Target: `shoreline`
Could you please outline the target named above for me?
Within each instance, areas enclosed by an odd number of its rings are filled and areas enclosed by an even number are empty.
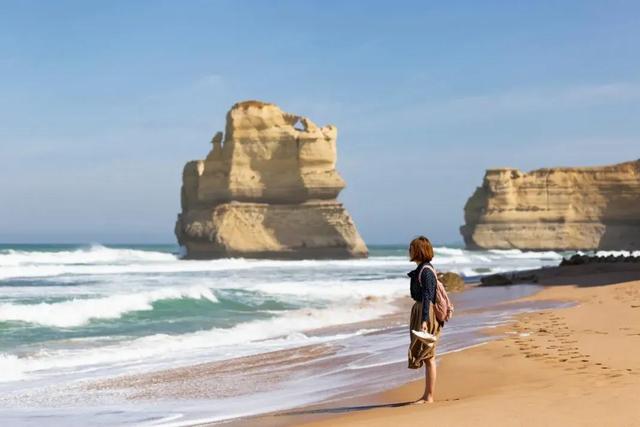
[[[264,425],[263,417],[344,400],[355,394],[364,397],[381,389],[401,385],[415,379],[417,371],[408,371],[403,355],[406,350],[406,314],[412,305],[409,297],[395,300],[396,311],[376,319],[307,331],[308,337],[343,334],[351,335],[344,340],[310,345],[219,361],[208,362],[137,374],[129,374],[90,382],[82,388],[88,392],[102,394],[125,393],[127,402],[142,410],[154,402],[165,401],[164,416],[154,415],[156,424],[168,426],[215,425],[246,425],[253,422]],[[441,352],[454,352],[473,347],[491,338],[485,336],[481,332],[484,327],[503,323],[521,310],[536,308],[536,303],[516,303],[517,300],[539,291],[539,285],[522,285],[515,289],[499,288],[488,289],[470,285],[467,291],[453,294],[459,314],[450,326],[450,338],[441,348]],[[225,404],[223,411],[238,413],[230,417],[219,410]],[[276,419],[273,425],[282,425],[281,419]],[[353,334],[357,330],[366,332]]]
[[[574,301],[575,306],[522,313],[505,325],[485,330],[490,335],[499,334],[500,338],[475,346],[441,356],[438,362],[438,385],[435,404],[409,405],[421,393],[425,382],[418,380],[379,393],[242,420],[242,425],[282,426],[303,425],[319,427],[348,425],[377,426],[418,423],[426,419],[432,422],[484,425],[539,425],[543,424],[590,425],[630,425],[640,423],[640,414],[636,411],[640,389],[640,361],[633,356],[640,353],[640,302],[640,269],[628,265],[596,265],[549,268],[537,270],[543,290],[522,301]],[[225,425],[235,425],[240,419]]]
[[[120,375],[66,385],[53,385],[45,393],[14,394],[22,400],[4,400],[8,405],[18,401],[13,411],[4,413],[13,420],[29,419],[35,415],[24,412],[24,397],[31,406],[43,405],[41,413],[68,414],[62,404],[80,398],[92,404],[73,416],[79,420],[96,413],[103,407],[117,407],[119,412],[105,413],[105,421],[108,417],[167,426],[206,425],[279,426],[321,422],[338,418],[367,416],[371,413],[405,411],[403,404],[420,394],[422,371],[406,369],[406,319],[411,300],[404,297],[387,302],[396,308],[382,317],[354,323],[344,323],[306,330],[309,345],[232,358],[186,364],[144,372]],[[434,409],[460,399],[460,389],[466,387],[457,378],[475,378],[479,365],[465,371],[465,357],[487,358],[489,364],[503,353],[495,349],[488,351],[492,356],[482,356],[494,343],[476,345],[479,341],[496,340],[501,332],[509,338],[517,331],[508,328],[522,317],[519,313],[532,313],[566,305],[566,301],[581,301],[579,294],[582,288],[640,279],[640,269],[621,264],[613,265],[597,264],[546,268],[535,270],[535,283],[522,283],[509,286],[467,286],[467,291],[454,293],[457,314],[445,330],[439,350],[439,366],[439,383],[437,399],[448,399],[427,407]],[[514,375],[503,372],[493,372],[493,377],[487,373],[479,386],[493,391],[495,379]],[[356,307],[365,307],[385,301],[374,294],[365,296]],[[46,402],[60,404],[60,409],[48,409],[43,406]],[[526,277],[533,270],[525,270]]]
[[[5,278],[0,285],[7,291],[2,298],[15,312],[5,331],[5,352],[0,362],[5,368],[1,402],[3,418],[18,426],[50,414],[56,420],[81,423],[89,419],[107,424],[218,422],[373,393],[415,379],[415,372],[405,368],[407,313],[412,302],[407,296],[406,272],[411,267],[403,248],[380,249],[368,260],[321,262],[226,260],[209,263],[178,261],[164,248],[112,248],[97,246],[89,248],[35,248],[3,254],[5,264],[17,265],[2,273],[18,279],[20,287]],[[450,335],[439,351],[468,346],[482,339],[478,332],[483,326],[502,322],[505,312],[524,308],[497,306],[497,302],[515,299],[513,291],[474,287],[459,294],[473,311],[462,317],[464,304],[455,302],[458,314],[451,324]],[[439,248],[439,270],[479,274],[548,265],[559,258],[559,254],[520,253],[516,251],[472,253],[461,248]],[[517,295],[524,295],[536,290],[538,286],[521,286]],[[133,303],[143,299],[148,302],[140,311]],[[43,301],[50,310],[38,309]],[[80,292],[87,298],[72,298]],[[115,313],[101,311],[107,307]]]
[[[86,386],[87,391],[106,393],[127,389],[128,400],[143,405],[147,402],[172,399],[173,412],[181,410],[178,401],[183,401],[185,410],[190,400],[241,398],[250,409],[251,395],[265,410],[260,413],[241,415],[224,419],[216,419],[216,415],[203,408],[199,416],[178,417],[161,425],[171,426],[204,425],[244,425],[263,416],[341,400],[359,390],[361,396],[366,396],[384,386],[400,385],[415,378],[416,371],[408,371],[402,356],[406,346],[406,315],[412,303],[408,297],[395,300],[396,310],[391,314],[371,320],[322,328],[306,332],[309,337],[325,334],[332,336],[357,330],[370,330],[365,334],[326,344],[317,344],[242,357],[224,361],[208,362],[139,374],[127,375],[95,381]],[[538,291],[540,286],[530,285],[506,292],[505,288],[485,289],[470,285],[467,292],[456,293],[454,297],[461,297],[456,323],[451,332],[452,339],[443,346],[441,351],[454,352],[473,347],[487,339],[480,332],[483,326],[502,322],[523,308],[517,304],[512,304],[516,295],[525,296]],[[304,381],[297,388],[298,393],[306,393],[309,399],[289,406],[285,400],[280,400],[274,408],[273,393],[283,393],[282,386],[291,387],[291,382],[287,383],[286,377]],[[334,389],[327,389],[328,393],[315,395],[303,387],[314,386],[315,377]],[[248,374],[254,377],[251,394],[243,397],[243,380]],[[371,348],[388,348],[387,356],[371,353]],[[378,376],[373,382],[369,379],[379,370],[385,372],[384,381]],[[389,360],[389,355],[400,355],[400,360]],[[485,301],[485,307],[479,308],[478,301]],[[281,386],[272,381],[285,381]],[[245,367],[239,373],[237,366]],[[312,379],[305,379],[305,375],[311,375]]]

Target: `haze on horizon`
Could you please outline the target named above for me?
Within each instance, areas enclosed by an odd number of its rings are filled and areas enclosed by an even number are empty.
[[[189,160],[205,158],[212,134],[224,128],[225,113],[235,102],[252,98],[272,102],[286,111],[307,116],[320,125],[333,124],[338,127],[338,169],[348,184],[341,197],[367,243],[403,243],[417,234],[426,234],[439,243],[462,241],[457,229],[463,222],[463,207],[488,168],[509,166],[528,171],[539,167],[601,165],[640,158],[640,55],[640,3],[629,1],[456,2],[445,3],[408,1],[392,8],[385,2],[291,1],[260,2],[238,1],[142,2],[6,1],[0,14],[0,95],[0,243],[67,242],[175,242],[173,227],[179,204],[182,166]]]

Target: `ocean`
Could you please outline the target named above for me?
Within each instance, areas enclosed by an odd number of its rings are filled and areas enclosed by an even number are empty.
[[[174,245],[93,245],[0,245],[0,416],[16,425],[36,425],[41,416],[50,417],[49,425],[92,420],[92,424],[179,425],[198,420],[221,420],[330,399],[359,390],[364,392],[408,379],[416,373],[404,368],[390,378],[380,376],[364,381],[363,370],[387,365],[402,366],[408,339],[400,317],[398,300],[408,294],[407,272],[412,269],[405,246],[371,246],[369,259],[296,261],[229,259],[205,261],[180,260],[180,248]],[[499,305],[537,291],[536,285],[495,289],[475,288],[456,297],[456,306],[470,311],[448,326],[443,351],[452,351],[482,342],[479,329],[503,322],[509,315],[532,307]],[[453,247],[435,247],[434,264],[439,271],[455,271],[470,282],[485,274],[557,265],[564,254],[553,252],[524,252],[517,250],[470,251]],[[112,379],[202,364],[217,364],[221,372],[215,384],[200,385],[196,392],[177,393],[147,386],[146,397],[131,403],[137,388],[108,383]],[[261,371],[257,357],[280,357],[269,371]],[[228,368],[234,360],[253,361],[252,368]],[[299,356],[310,348],[313,354],[294,364],[289,357]],[[254,402],[251,414],[246,411],[247,402]],[[153,402],[164,401],[162,410]],[[255,405],[257,395],[261,396],[260,405]]]

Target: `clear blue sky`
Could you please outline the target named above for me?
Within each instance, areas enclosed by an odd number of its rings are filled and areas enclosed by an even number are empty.
[[[546,166],[597,165],[640,158],[640,3],[636,1],[521,1],[479,2],[299,1],[2,1],[0,9],[0,242],[174,242],[173,227],[178,210],[181,169],[187,160],[205,157],[213,132],[223,129],[225,113],[234,102],[252,98],[277,103],[286,111],[306,115],[319,124],[334,123],[338,128],[338,166],[349,187],[340,195],[368,243],[401,243],[421,232],[442,243],[458,241],[464,203],[481,181],[485,168],[511,166],[527,170]]]

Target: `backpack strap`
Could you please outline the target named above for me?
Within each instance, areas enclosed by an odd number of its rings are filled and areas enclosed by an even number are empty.
[[[430,263],[426,263],[428,264],[425,264],[425,267],[429,268],[432,272],[436,278],[437,281],[437,273],[435,269],[435,267],[433,267]]]
[[[428,262],[425,262],[420,268],[419,272],[418,270],[418,275],[417,277],[419,285],[422,286],[421,279],[422,273],[425,268],[427,268],[431,267],[432,271],[433,269]],[[434,273],[435,275],[435,270]],[[437,276],[436,277],[437,279]]]
[[[423,269],[426,268],[430,269],[433,274],[436,281],[435,290],[434,288],[435,293],[434,297],[434,301],[437,301],[438,295],[438,289],[437,291],[438,285],[438,278],[437,273],[434,267],[429,263],[425,263],[423,267],[420,272],[420,278]]]
[[[422,273],[425,268],[429,268],[432,272],[437,281],[438,280],[437,273],[435,269],[431,264],[427,262],[428,263],[424,263],[422,267],[420,269],[418,276],[418,282],[422,287],[421,281],[421,277]]]

